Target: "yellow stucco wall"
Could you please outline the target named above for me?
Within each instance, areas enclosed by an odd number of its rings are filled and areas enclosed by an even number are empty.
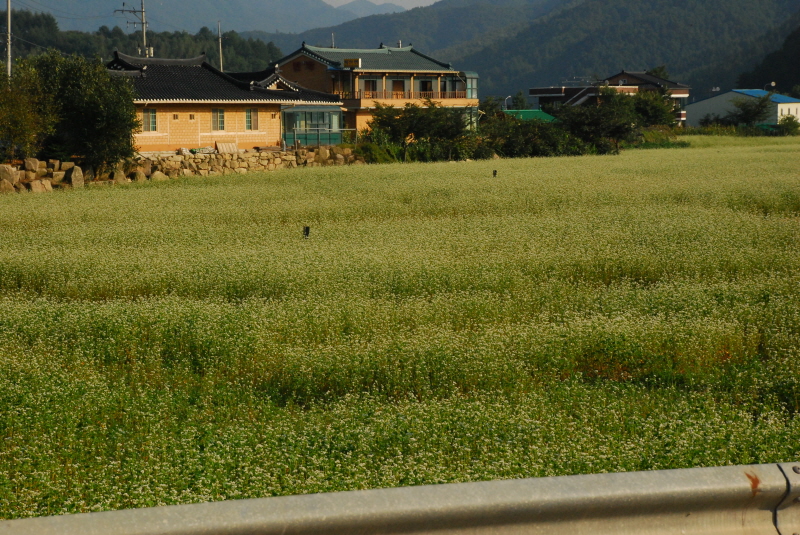
[[[274,104],[233,105],[219,104],[150,104],[146,106],[137,105],[138,119],[143,120],[143,109],[148,108],[156,109],[157,125],[157,132],[139,132],[135,138],[135,143],[139,151],[169,151],[185,148],[214,147],[216,142],[236,143],[239,149],[249,149],[258,146],[281,146],[281,122],[280,105]],[[212,131],[212,111],[216,108],[225,110],[225,131]],[[258,129],[254,131],[246,131],[246,109],[258,109]]]

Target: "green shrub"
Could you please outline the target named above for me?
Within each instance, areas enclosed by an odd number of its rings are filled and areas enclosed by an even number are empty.
[[[795,116],[791,115],[786,115],[779,120],[778,125],[778,131],[780,135],[789,136],[795,136],[800,134],[800,122]]]

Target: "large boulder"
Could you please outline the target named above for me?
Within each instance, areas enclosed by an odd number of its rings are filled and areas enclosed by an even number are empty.
[[[141,170],[137,170],[134,174],[132,179],[136,182],[145,182],[147,181],[147,177],[145,173]]]
[[[111,178],[115,184],[127,184],[129,181],[125,174],[121,169],[116,169],[113,173]]]
[[[150,179],[152,181],[168,181],[169,177],[160,171],[156,171],[151,174]]]
[[[60,166],[60,161],[51,159],[52,160],[48,160],[47,164],[47,168],[51,169],[55,172],[61,171]]]
[[[18,172],[14,168],[9,165],[0,165],[0,180],[5,180],[9,182],[12,186],[18,182],[19,176]]]
[[[71,162],[61,162],[60,166],[60,170],[65,172],[74,167],[75,167],[75,163]]]
[[[74,188],[82,188],[84,185],[84,176],[81,168],[76,166],[72,166],[66,171],[64,179],[67,182]]]
[[[15,193],[16,191],[12,183],[6,179],[0,179],[0,194],[11,193]]]
[[[33,158],[29,158],[24,160],[24,167],[26,171],[30,171],[35,173],[39,167],[39,163],[38,159]]]
[[[53,184],[57,184],[62,182],[66,174],[65,172],[61,171],[53,171],[51,180]]]
[[[37,180],[33,180],[27,184],[28,189],[33,193],[44,193],[48,192],[48,190],[44,183],[46,181],[49,186],[49,181]],[[52,191],[52,188],[49,189]]]

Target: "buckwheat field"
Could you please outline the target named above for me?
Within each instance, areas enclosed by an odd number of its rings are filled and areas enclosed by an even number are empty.
[[[217,500],[449,482],[797,460],[800,453],[800,140],[695,138],[688,149],[626,151],[620,156],[324,168],[29,195],[0,196],[0,519]]]

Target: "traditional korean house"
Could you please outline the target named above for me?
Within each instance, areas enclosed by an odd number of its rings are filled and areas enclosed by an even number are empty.
[[[345,115],[344,120],[347,128],[360,130],[366,127],[377,104],[401,107],[408,103],[423,105],[429,99],[444,106],[463,109],[466,116],[476,121],[478,110],[478,77],[476,73],[454,69],[450,64],[432,58],[409,46],[388,47],[381,44],[377,49],[350,49],[315,47],[303,43],[300,48],[277,61],[275,68],[257,73],[245,73],[231,74],[240,80],[256,82],[277,72],[292,82],[317,91],[336,94],[342,99]]]
[[[257,83],[244,82],[218,70],[207,62],[205,55],[189,59],[167,59],[134,57],[115,52],[113,60],[106,65],[112,73],[132,77],[136,95],[135,103],[142,123],[142,131],[136,135],[136,143],[140,151],[171,151],[181,148],[215,147],[219,144],[233,144],[240,149],[281,146],[284,141],[283,119],[282,114],[289,110],[303,109],[337,115],[340,121],[342,103],[338,95],[305,88],[274,74]]]

